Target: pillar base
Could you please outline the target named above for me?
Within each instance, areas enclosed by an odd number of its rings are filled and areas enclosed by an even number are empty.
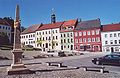
[[[23,65],[25,64],[15,64],[13,65],[12,63],[11,67],[8,67],[7,69],[7,73],[8,75],[21,74],[32,74],[36,72],[34,71],[32,71],[28,69]]]

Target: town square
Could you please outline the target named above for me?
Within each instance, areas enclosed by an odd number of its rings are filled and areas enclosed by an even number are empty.
[[[75,0],[74,2],[66,0],[66,1],[60,0],[62,1],[43,1],[38,0],[34,1],[24,0],[0,0],[0,10],[2,11],[0,14],[0,78],[119,78],[120,76],[120,27],[119,10],[120,8],[118,0],[104,1],[103,0],[99,1],[88,1],[88,2],[80,0]],[[4,4],[9,6],[3,6]],[[99,2],[101,4],[98,6]]]

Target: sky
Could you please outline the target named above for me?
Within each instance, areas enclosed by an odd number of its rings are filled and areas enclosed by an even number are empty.
[[[120,22],[120,0],[0,0],[0,18],[7,17],[13,17],[11,18],[15,19],[15,9],[17,4],[19,5],[20,9],[20,13],[21,25],[25,27],[28,27],[34,24],[38,24],[43,23],[43,24],[50,23],[51,21],[52,8],[54,8],[56,16],[56,21],[64,21],[74,19],[82,19],[83,21],[87,20],[91,20],[95,19],[100,18],[101,22],[101,24],[105,24],[116,23]]]

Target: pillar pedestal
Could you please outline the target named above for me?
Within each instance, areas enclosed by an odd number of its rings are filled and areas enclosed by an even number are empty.
[[[8,75],[17,74],[29,74],[36,73],[32,71],[26,68],[26,67],[22,62],[22,52],[23,54],[22,50],[14,50],[12,51],[13,55],[13,63],[10,65],[12,66],[7,68],[7,73]]]

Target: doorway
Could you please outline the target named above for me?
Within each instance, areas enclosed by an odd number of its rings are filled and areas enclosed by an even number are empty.
[[[111,52],[114,52],[114,48],[112,46],[111,48]]]

